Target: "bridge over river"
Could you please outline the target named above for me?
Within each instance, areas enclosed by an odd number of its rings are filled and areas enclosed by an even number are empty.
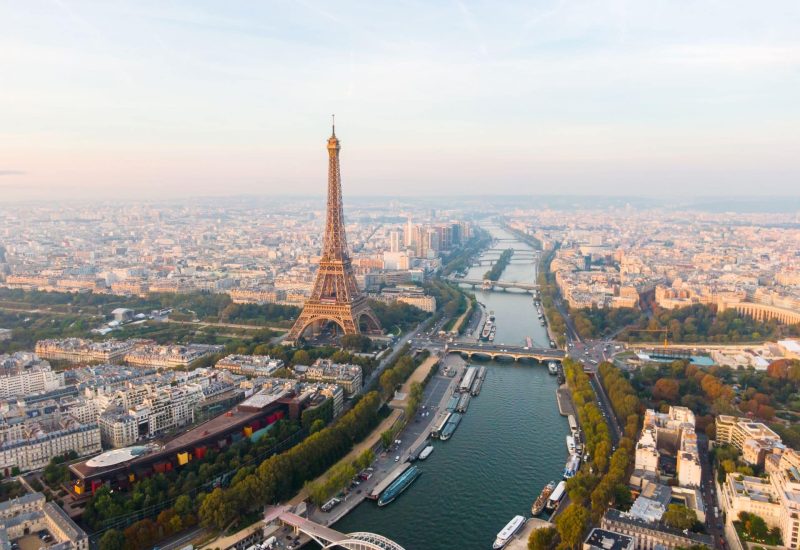
[[[456,278],[449,278],[453,283],[468,285],[474,288],[481,287],[482,290],[499,290],[504,291],[508,289],[518,289],[531,293],[539,288],[539,284],[514,281],[493,281],[486,279],[478,279]]]
[[[562,361],[566,355],[563,350],[547,348],[540,348],[487,344],[456,342],[445,345],[445,353],[457,353],[465,355],[470,358],[476,355],[490,357],[492,360],[502,358],[509,358],[516,360],[527,358],[535,359],[540,362],[549,361]]]
[[[404,550],[400,545],[381,535],[365,532],[356,532],[345,534],[333,529],[319,524],[279,507],[266,515],[265,522],[269,523],[277,519],[285,525],[291,526],[297,535],[302,533],[310,537],[324,549],[373,550]]]

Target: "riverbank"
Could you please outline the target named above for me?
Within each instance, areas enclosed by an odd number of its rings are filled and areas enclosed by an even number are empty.
[[[537,518],[530,518],[526,523],[520,532],[505,546],[506,550],[528,550],[528,541],[531,533],[535,530],[555,526],[548,521]]]
[[[570,430],[554,399],[557,382],[544,368],[522,368],[516,363],[475,360],[470,362],[487,368],[486,377],[479,396],[472,398],[469,408],[452,437],[446,441],[432,440],[434,451],[428,459],[415,463],[422,473],[421,478],[388,507],[379,507],[366,503],[354,509],[334,526],[339,532],[366,531],[382,534],[409,549],[442,550],[480,550],[490,547],[498,531],[515,515],[530,516],[531,505],[543,486],[562,475],[566,455],[564,437]],[[493,311],[497,322],[496,344],[525,345],[529,336],[538,347],[548,347],[550,338],[538,319],[535,305],[530,295],[517,292],[495,292],[477,289],[475,293],[483,314]],[[510,262],[499,281],[533,283],[535,277],[534,264]],[[513,248],[519,252],[530,251],[531,247],[514,239],[505,231],[493,226],[487,228],[503,248]],[[472,266],[464,278],[479,280],[486,266]],[[469,335],[480,327],[480,315],[476,314],[468,320]],[[519,537],[520,549],[527,546],[527,534]],[[483,254],[483,260],[497,255]],[[408,437],[402,436],[404,446]]]
[[[357,489],[347,494],[338,505],[327,513],[314,506],[308,505],[308,518],[321,525],[332,526],[361,504],[376,487],[399,467],[406,462],[410,454],[415,450],[428,438],[434,422],[438,416],[438,411],[443,410],[456,387],[463,371],[463,361],[459,357],[449,356],[446,363],[460,370],[455,377],[448,377],[438,374],[432,377],[424,391],[420,409],[396,437],[401,443],[381,453],[372,465],[373,472],[369,480],[361,482]],[[424,379],[434,362],[427,362],[429,367],[422,370],[422,365],[411,375],[409,382],[416,376]],[[380,426],[368,437],[380,446],[380,437],[384,430]],[[394,410],[392,414],[403,415],[403,407]],[[289,504],[299,504],[303,499],[298,500],[300,494]],[[349,460],[353,461],[359,452],[351,452]],[[462,366],[459,368],[457,361],[461,362]],[[420,370],[425,374],[417,375]],[[348,460],[347,456],[340,463]]]
[[[559,412],[564,417],[571,415],[576,416],[575,408],[574,407],[571,396],[571,392],[566,383],[562,385],[556,390],[556,394]]]

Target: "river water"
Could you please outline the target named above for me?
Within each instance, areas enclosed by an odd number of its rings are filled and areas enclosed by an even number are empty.
[[[452,438],[445,442],[434,441],[435,451],[428,460],[417,463],[424,474],[394,502],[380,509],[371,501],[365,501],[333,527],[342,532],[367,531],[382,534],[397,542],[407,550],[484,550],[491,547],[496,535],[514,515],[520,514],[530,518],[530,506],[547,481],[560,479],[566,456],[565,436],[568,432],[567,420],[559,415],[555,396],[556,378],[549,375],[545,366],[533,363],[479,362],[489,368],[479,396],[471,401],[469,409]],[[531,295],[522,293],[484,292],[479,290],[476,295],[479,301],[495,313],[498,326],[495,344],[524,345],[525,336],[530,336],[538,346],[547,347],[549,340],[545,330],[539,324]],[[533,282],[535,278],[534,264],[514,263],[513,258],[499,280]],[[503,241],[496,243],[495,248],[532,249],[520,241]],[[487,230],[497,239],[508,239],[513,236],[498,227],[488,226]],[[481,278],[487,266],[472,267],[467,278]],[[496,257],[497,253],[488,252],[485,257]]]

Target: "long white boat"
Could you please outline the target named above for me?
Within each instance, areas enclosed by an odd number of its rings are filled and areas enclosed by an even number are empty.
[[[497,535],[497,537],[493,545],[493,550],[498,550],[506,546],[506,545],[525,523],[525,517],[517,514]]]
[[[575,439],[572,435],[568,435],[567,437],[566,435],[566,443],[569,454],[571,455],[575,454],[575,447],[576,449]]]
[[[547,510],[551,510],[555,509],[563,496],[565,492],[566,487],[566,483],[562,480],[551,493],[546,506]]]
[[[580,457],[576,454],[571,454],[565,466],[563,477],[565,479],[569,479],[573,477],[577,472],[580,466]]]
[[[433,452],[434,448],[432,445],[427,445],[420,454],[419,456],[419,460],[424,460]]]

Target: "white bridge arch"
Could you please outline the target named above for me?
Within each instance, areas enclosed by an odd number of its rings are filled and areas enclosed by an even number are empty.
[[[342,548],[350,550],[404,550],[400,545],[383,536],[377,534],[366,532],[354,532],[346,535],[346,539],[331,543],[325,546],[324,549],[333,549]]]
[[[296,534],[304,533],[325,549],[370,550],[405,550],[400,545],[383,536],[367,532],[357,532],[344,534],[329,527],[321,525],[283,509],[278,509],[266,517],[267,523],[272,519],[278,519],[285,525],[291,526]]]

